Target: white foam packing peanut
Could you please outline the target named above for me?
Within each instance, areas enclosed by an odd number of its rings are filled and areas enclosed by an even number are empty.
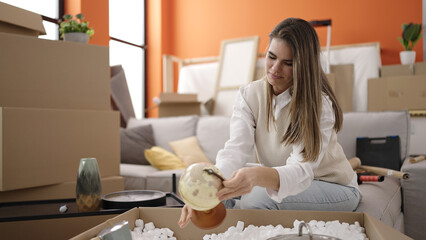
[[[175,234],[174,233],[171,229],[167,228],[156,228],[154,224],[155,223],[149,222],[145,224],[144,225],[144,221],[141,219],[137,219],[135,222],[135,227],[131,233],[132,237],[133,240],[142,240],[146,239],[159,240],[167,240],[165,239],[172,240],[176,240],[176,239],[173,235]]]
[[[278,235],[293,234],[297,234],[300,222],[302,221],[296,220],[293,223],[293,228],[285,228],[281,225],[276,225],[258,226],[250,225],[244,228],[244,222],[240,221],[237,222],[236,226],[229,227],[228,230],[223,233],[204,235],[203,240],[258,240],[267,239]],[[346,240],[368,240],[365,233],[364,228],[360,226],[359,222],[355,222],[354,224],[349,224],[344,222],[340,223],[338,220],[325,222],[323,221],[312,220],[308,223],[311,228],[313,234],[325,235]],[[160,240],[164,239],[175,240],[174,232],[168,228],[156,228],[153,222],[149,222],[144,224],[144,220],[138,219],[135,222],[135,227],[132,232],[132,240],[141,240],[145,239]],[[307,234],[307,229],[303,227],[303,234]]]
[[[250,225],[244,229],[244,222],[238,221],[236,226],[231,226],[228,230],[223,233],[215,234],[208,234],[203,237],[203,240],[252,240],[267,239],[278,235],[293,234],[297,234],[298,232],[299,225],[302,221],[295,220],[293,224],[293,228],[285,228],[281,225],[274,226],[270,225],[257,227],[258,226]],[[327,235],[328,236],[335,237],[346,240],[368,240],[365,233],[364,228],[360,226],[359,222],[353,223],[355,224],[341,223],[337,220],[328,222],[312,220],[308,223],[312,230],[313,234]],[[307,234],[307,229],[303,227],[303,234]]]

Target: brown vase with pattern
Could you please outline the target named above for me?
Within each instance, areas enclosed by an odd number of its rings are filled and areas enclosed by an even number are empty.
[[[83,212],[96,211],[100,209],[101,205],[101,190],[102,192],[99,169],[96,158],[81,158],[77,176],[76,191],[76,204],[77,202],[79,212]]]

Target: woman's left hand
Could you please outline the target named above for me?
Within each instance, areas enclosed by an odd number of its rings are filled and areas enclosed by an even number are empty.
[[[222,201],[250,193],[252,189],[256,184],[257,174],[256,167],[246,167],[235,171],[232,175],[230,179],[223,181],[224,188],[217,192],[217,196],[221,202]]]

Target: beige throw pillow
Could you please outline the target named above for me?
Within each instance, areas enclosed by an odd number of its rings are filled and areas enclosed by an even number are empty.
[[[180,140],[169,142],[169,144],[175,153],[183,162],[186,167],[194,163],[204,162],[211,163],[204,153],[200,147],[200,146],[196,137],[192,135],[192,137],[185,138]]]

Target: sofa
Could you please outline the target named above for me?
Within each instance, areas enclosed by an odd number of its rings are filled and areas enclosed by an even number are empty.
[[[338,134],[338,141],[342,146],[348,159],[356,156],[356,137],[381,137],[397,135],[400,139],[401,171],[408,173],[410,178],[402,180],[392,177],[385,177],[384,182],[365,182],[359,185],[362,193],[362,199],[356,211],[368,213],[387,224],[415,239],[426,239],[426,233],[423,229],[426,224],[426,209],[423,205],[426,199],[426,169],[426,161],[411,163],[407,160],[410,137],[410,114],[406,111],[391,111],[387,112],[352,112],[344,114],[343,128]],[[152,126],[151,145],[158,146],[172,153],[176,150],[169,143],[195,137],[197,144],[187,148],[193,150],[200,149],[211,163],[215,163],[216,154],[224,145],[229,136],[229,117],[219,116],[181,116],[175,117],[144,119],[130,119],[127,124],[127,128],[121,131],[134,131],[143,126]],[[168,192],[176,191],[176,185],[172,178],[175,174],[177,182],[184,169],[159,170],[148,164],[123,163],[123,152],[126,148],[126,141],[122,140],[122,162],[120,166],[120,172],[125,182],[125,189],[129,190],[142,189],[156,190]],[[140,147],[141,151],[150,146]]]

